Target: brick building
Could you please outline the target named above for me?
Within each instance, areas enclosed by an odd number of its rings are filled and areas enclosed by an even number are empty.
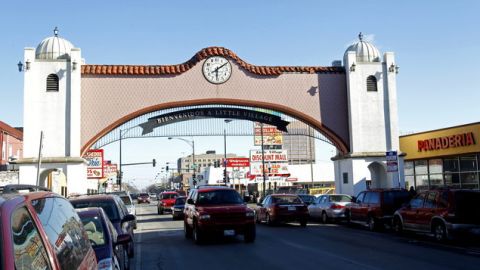
[[[20,128],[14,128],[5,123],[1,121],[0,122],[0,171],[4,171],[9,170],[14,168],[8,166],[10,159],[17,159],[23,157],[23,130]]]

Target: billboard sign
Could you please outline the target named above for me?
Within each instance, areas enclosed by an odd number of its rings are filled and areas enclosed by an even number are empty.
[[[103,170],[104,150],[102,149],[96,149],[92,150],[88,150],[83,158],[87,160],[87,178],[94,179],[103,178]]]
[[[283,139],[282,132],[275,127],[277,126],[263,124],[263,145],[282,145],[283,143]],[[258,146],[262,145],[262,124],[258,122],[254,122],[254,146]]]
[[[250,166],[250,162],[249,158],[227,158],[227,167],[248,167]]]
[[[398,160],[397,151],[387,151],[386,153],[387,171],[388,172],[398,172]]]
[[[115,177],[116,177],[117,173],[117,164],[113,164],[105,162],[104,161],[104,166],[103,171],[104,177],[108,178]]]
[[[257,176],[263,176],[263,172],[269,176],[289,176],[288,167],[288,159],[287,150],[264,150],[262,155],[262,150],[250,150],[250,174],[252,177]],[[263,168],[263,164],[265,164],[265,168]]]

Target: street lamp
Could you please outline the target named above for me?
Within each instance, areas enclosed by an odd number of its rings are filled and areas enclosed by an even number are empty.
[[[227,183],[227,159],[226,142],[226,128],[224,128],[224,180],[225,186]],[[229,123],[234,120],[229,119],[225,119],[224,122],[228,124]]]
[[[191,146],[192,148],[192,157],[193,171],[194,169],[192,177],[193,181],[193,184],[195,187],[196,183],[196,173],[195,156],[195,144],[193,138],[191,141],[183,138],[178,138],[168,137],[169,140],[176,139],[181,140],[185,142]]]
[[[122,134],[122,129],[119,129],[119,137],[120,135],[119,142],[119,170],[117,178],[118,178],[118,183],[120,191],[122,190],[122,180],[123,176],[122,169],[122,137],[130,130],[138,126],[134,126],[124,130]]]

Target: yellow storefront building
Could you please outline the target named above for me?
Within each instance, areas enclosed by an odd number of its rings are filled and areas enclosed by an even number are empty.
[[[479,189],[480,185],[479,181],[480,145],[480,123],[474,123],[401,136],[400,137],[400,150],[405,156],[404,171],[406,187],[413,186],[418,190],[439,187],[446,187],[472,189]]]

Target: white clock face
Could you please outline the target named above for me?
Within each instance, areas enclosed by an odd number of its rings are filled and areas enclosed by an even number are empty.
[[[206,60],[203,65],[203,73],[206,79],[210,82],[216,84],[220,84],[226,82],[230,77],[232,72],[232,68],[230,62],[226,58],[219,56],[214,56],[207,59]]]

